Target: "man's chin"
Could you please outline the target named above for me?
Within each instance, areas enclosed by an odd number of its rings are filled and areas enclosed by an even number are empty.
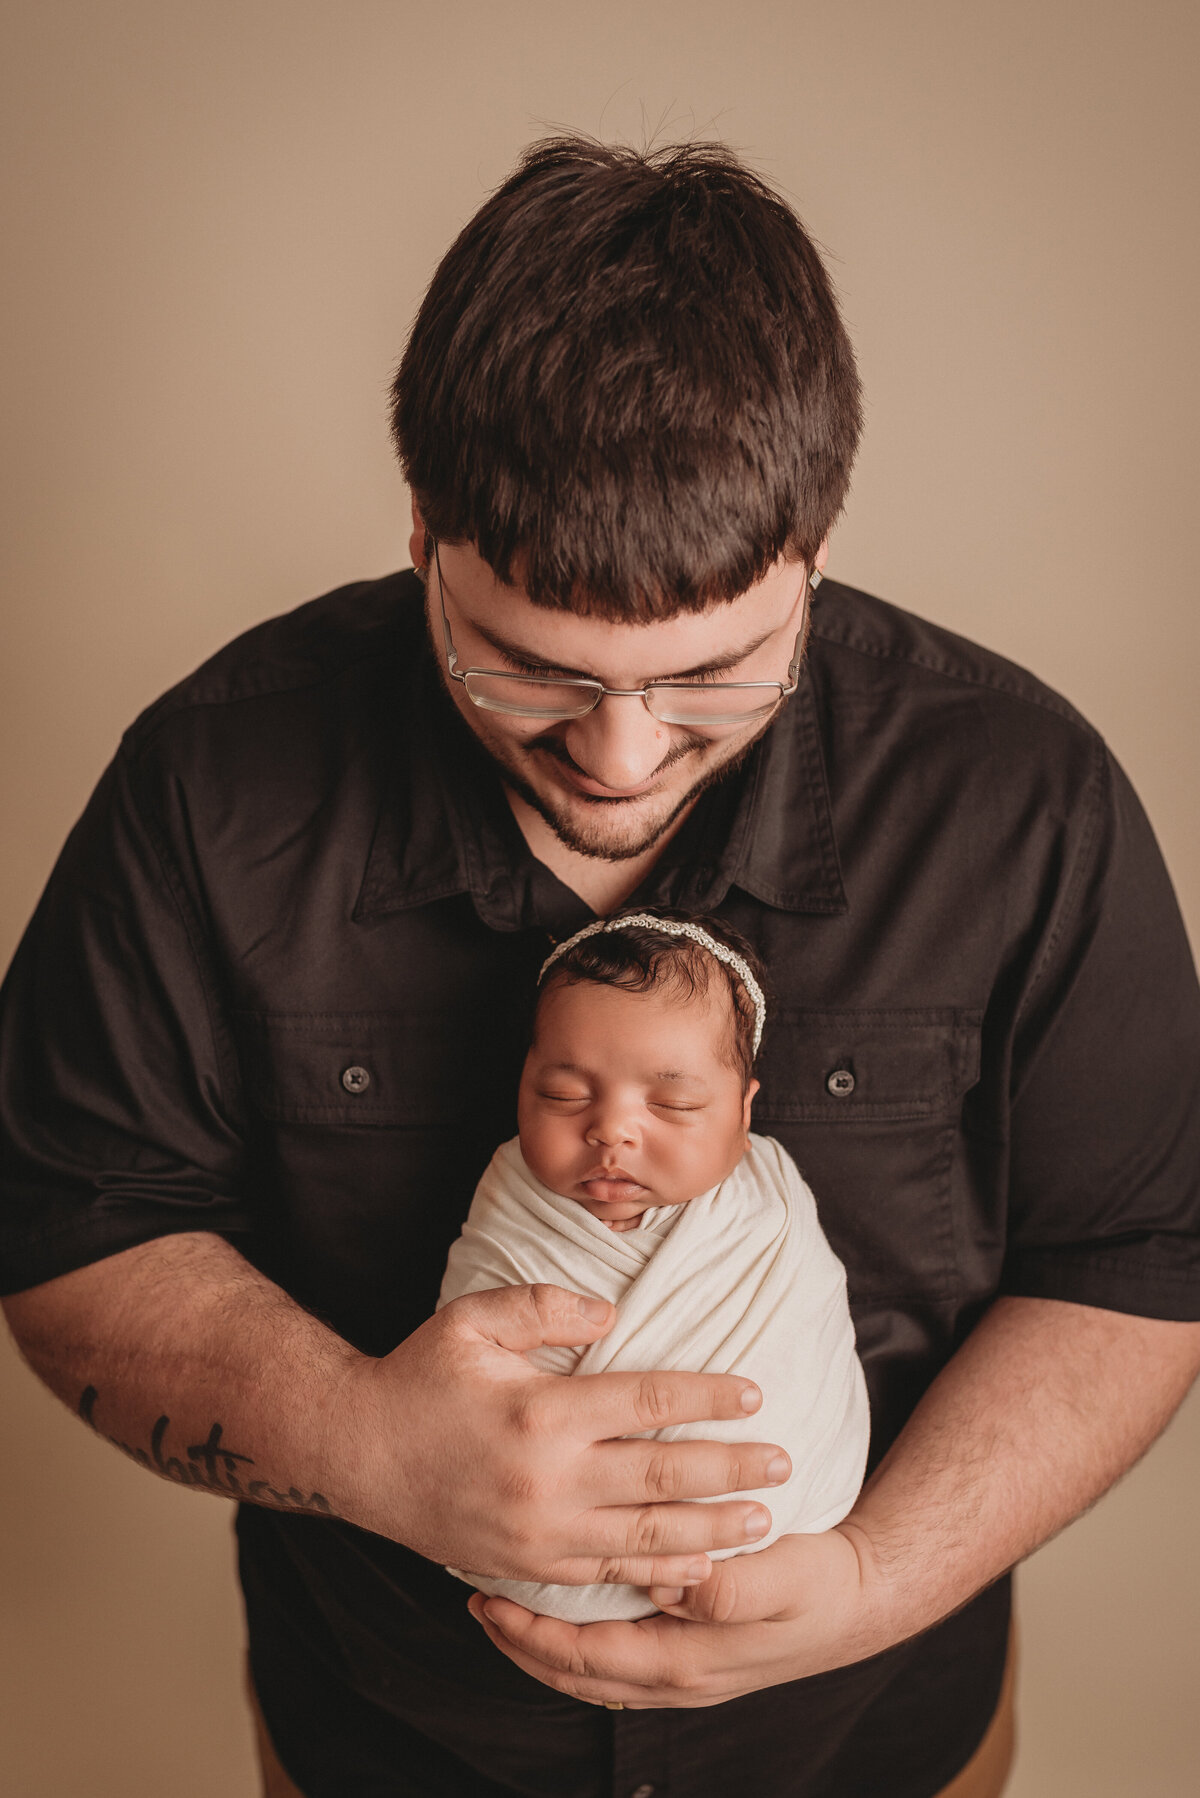
[[[545,821],[562,845],[574,854],[615,863],[635,859],[660,843],[709,782],[700,779],[673,801],[653,793],[623,801],[591,799],[581,793],[568,796],[548,795],[506,769],[506,784]]]
[[[703,739],[685,740],[658,770],[667,791],[653,789],[625,800],[591,796],[571,783],[564,767],[570,759],[554,737],[526,746],[519,755],[475,727],[476,733],[497,763],[506,786],[540,816],[567,851],[585,857],[617,864],[644,855],[667,837],[704,791],[734,775],[773,721],[769,718],[749,737],[714,763]],[[683,790],[669,791],[692,757],[696,758]]]

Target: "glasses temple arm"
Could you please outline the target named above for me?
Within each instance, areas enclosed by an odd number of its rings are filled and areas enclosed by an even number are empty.
[[[440,610],[446,657],[450,676],[455,679],[463,678],[457,671],[457,652],[454,645],[444,603],[444,593],[439,551],[439,547],[436,539],[432,539],[433,553],[433,561],[436,569]]]

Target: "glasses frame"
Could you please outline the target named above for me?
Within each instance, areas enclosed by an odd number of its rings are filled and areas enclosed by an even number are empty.
[[[661,718],[652,707],[650,695],[663,690],[679,693],[693,691],[700,683],[665,680],[652,681],[637,689],[612,689],[592,677],[572,677],[528,675],[487,667],[458,668],[458,658],[444,604],[444,586],[437,539],[431,539],[435,564],[448,676],[462,685],[469,700],[479,709],[493,711],[499,715],[537,719],[544,723],[571,721],[590,715],[604,697],[640,697],[655,721],[693,729],[718,728],[757,721],[771,710],[771,706],[731,719],[710,721]],[[579,710],[560,712],[531,708],[490,706],[470,690],[469,680],[471,676],[536,685],[575,687],[591,695],[590,703]],[[739,691],[775,689],[780,704],[797,690],[802,662],[810,599],[823,577],[814,567],[805,578],[801,619],[785,681],[718,681],[703,683],[703,691]]]

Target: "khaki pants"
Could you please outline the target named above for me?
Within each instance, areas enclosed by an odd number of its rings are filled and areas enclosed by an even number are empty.
[[[1001,1694],[995,1714],[979,1747],[969,1763],[939,1794],[939,1798],[1000,1798],[1011,1770],[1015,1745],[1014,1722],[1015,1645],[1011,1637]],[[266,1730],[253,1688],[247,1681],[262,1773],[263,1798],[305,1798],[280,1765]]]

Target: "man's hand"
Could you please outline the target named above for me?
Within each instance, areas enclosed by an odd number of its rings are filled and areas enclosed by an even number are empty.
[[[1055,1300],[1001,1297],[934,1382],[843,1523],[819,1537],[786,1536],[765,1550],[717,1564],[712,1578],[690,1594],[653,1588],[650,1596],[669,1613],[635,1623],[609,1622],[578,1626],[539,1616],[498,1597],[473,1596],[468,1606],[499,1650],[540,1681],[589,1702],[620,1702],[633,1708],[701,1706],[859,1660],[918,1634],[966,1602],[1086,1508],[1149,1447],[1179,1404],[1200,1367],[1200,1325],[1136,1317]]]
[[[655,1587],[650,1597],[671,1613],[635,1622],[604,1622],[580,1626],[535,1614],[505,1598],[474,1595],[468,1607],[495,1645],[522,1669],[556,1690],[592,1703],[620,1701],[628,1708],[691,1708],[707,1706],[866,1657],[885,1645],[873,1607],[873,1568],[869,1545],[857,1529],[844,1525],[816,1536],[783,1536],[767,1549],[715,1564],[712,1577],[690,1592]]]
[[[354,1362],[329,1413],[327,1454],[344,1456],[350,1501],[340,1509],[352,1521],[403,1542],[433,1560],[495,1577],[569,1584],[609,1582],[690,1587],[712,1572],[705,1550],[756,1541],[770,1529],[770,1516],[757,1502],[687,1502],[782,1482],[791,1468],[784,1451],[769,1445],[621,1440],[665,1425],[744,1417],[762,1404],[759,1389],[739,1376],[657,1372],[565,1377],[540,1372],[524,1356],[539,1345],[583,1346],[603,1336],[616,1318],[613,1306],[543,1284],[468,1294],[446,1306],[385,1358]]]

